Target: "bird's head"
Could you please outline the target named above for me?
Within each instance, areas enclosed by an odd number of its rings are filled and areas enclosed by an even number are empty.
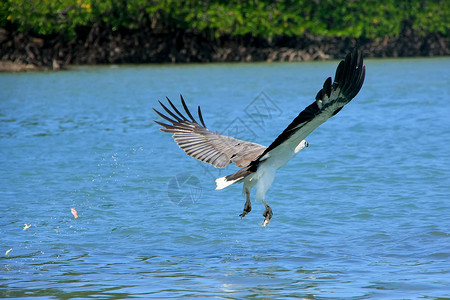
[[[296,154],[300,151],[306,147],[310,146],[309,145],[307,141],[306,140],[302,140],[296,147],[294,151],[295,151],[295,155]]]

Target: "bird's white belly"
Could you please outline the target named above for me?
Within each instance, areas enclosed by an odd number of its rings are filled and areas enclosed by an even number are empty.
[[[276,171],[277,171],[277,168],[275,168],[270,165],[263,165],[265,164],[258,166],[258,169],[253,178],[253,185],[255,185],[256,189],[256,200],[263,201],[265,197],[265,194],[272,184],[274,180]]]
[[[295,154],[292,155],[283,157],[284,156],[279,156],[276,158],[270,159],[266,161],[261,162],[257,170],[251,177],[245,185],[244,183],[244,191],[246,187],[250,189],[256,186],[256,199],[262,201],[264,200],[265,194],[272,184],[274,180],[276,171],[287,163]]]
[[[246,178],[244,182],[244,194],[246,190],[251,190],[254,186],[256,189],[256,199],[264,202],[265,194],[272,184],[274,180],[276,171],[282,167],[294,157],[299,151],[305,147],[306,142],[302,141],[301,144],[295,145],[297,146],[291,145],[288,147],[280,147],[274,151],[273,151],[263,160],[259,164],[256,172]]]

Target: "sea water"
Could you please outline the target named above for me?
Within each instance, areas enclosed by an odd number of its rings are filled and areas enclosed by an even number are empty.
[[[299,112],[311,103],[327,77],[333,76],[338,62],[280,63],[77,67],[61,72],[41,72],[0,75],[0,298],[70,299],[95,298],[108,299],[149,298],[295,299],[378,298],[395,299],[450,298],[450,58],[368,60],[366,80],[358,96],[338,114],[313,132],[307,139],[310,145],[279,171],[266,199],[275,213],[269,225],[262,229],[264,205],[253,201],[253,212],[240,219],[245,200],[240,184],[215,192],[215,178],[236,172],[236,166],[216,169],[187,156],[153,120],[164,121],[153,111],[167,95],[177,106],[182,93],[193,113],[201,106],[205,123],[210,130],[268,146]],[[78,219],[70,212],[74,208]]]

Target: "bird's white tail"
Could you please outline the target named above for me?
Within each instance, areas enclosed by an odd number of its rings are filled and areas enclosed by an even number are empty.
[[[226,176],[224,177],[223,177],[216,179],[216,186],[217,184],[216,190],[220,190],[229,186],[238,181],[239,181],[239,179],[231,180],[227,180]]]
[[[238,182],[239,182],[252,173],[254,172],[250,171],[250,166],[246,167],[241,169],[235,173],[232,174],[227,176],[216,179],[216,183],[217,185],[216,190],[220,190],[227,187],[232,184]]]

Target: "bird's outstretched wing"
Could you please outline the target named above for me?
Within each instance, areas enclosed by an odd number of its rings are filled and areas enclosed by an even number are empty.
[[[252,162],[252,166],[257,166],[259,162],[278,155],[278,152],[283,152],[286,148],[293,149],[314,130],[330,118],[336,114],[357,95],[361,88],[365,77],[365,67],[363,63],[362,53],[355,49],[353,52],[348,54],[344,60],[340,62],[337,68],[333,84],[331,77],[326,80],[321,90],[317,93],[316,100],[302,111],[292,122],[256,160]]]
[[[186,154],[199,160],[213,165],[218,168],[224,167],[234,162],[238,167],[244,167],[259,157],[266,147],[255,143],[244,141],[209,131],[204,122],[200,107],[198,107],[198,115],[201,125],[195,120],[188,108],[182,96],[180,95],[182,105],[189,118],[188,120],[167,97],[167,100],[173,111],[159,101],[161,106],[169,116],[167,116],[155,109],[154,109],[157,114],[173,125],[166,124],[156,121],[155,122],[163,127],[161,131],[173,133],[173,137],[178,146],[186,152]]]

